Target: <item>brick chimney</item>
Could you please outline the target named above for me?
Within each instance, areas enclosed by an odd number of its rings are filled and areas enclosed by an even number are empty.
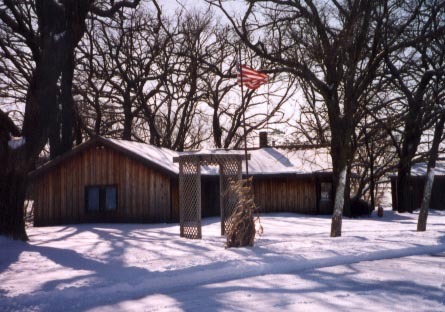
[[[259,147],[261,148],[268,147],[268,133],[266,131],[262,131],[260,132],[259,133]]]

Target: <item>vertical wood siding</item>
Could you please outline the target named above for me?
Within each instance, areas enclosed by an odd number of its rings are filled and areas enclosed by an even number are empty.
[[[36,226],[90,222],[177,222],[179,218],[179,194],[178,179],[130,158],[121,152],[105,147],[97,148],[93,146],[66,159],[58,165],[47,170],[33,180],[32,189],[35,208],[34,222]],[[315,214],[324,212],[318,207],[319,193],[317,186],[320,181],[313,177],[291,176],[274,177],[256,176],[253,181],[253,189],[255,202],[260,212],[289,212]],[[117,202],[118,206],[116,211],[95,213],[86,212],[85,187],[91,185],[117,185]],[[219,215],[219,176],[211,177],[202,176],[202,199],[203,217]]]
[[[413,211],[420,208],[423,196],[424,187],[425,183],[425,177],[421,176],[412,176],[409,181],[408,210]],[[445,176],[436,176],[434,180],[429,208],[439,210],[445,210]],[[398,210],[397,185],[397,177],[391,177],[392,205],[393,205],[392,210]]]
[[[305,213],[312,214],[318,213],[316,204],[317,196],[316,187],[317,183],[314,178],[297,176],[279,177],[269,177],[264,176],[260,177],[254,177],[253,181],[254,201],[260,212],[264,213],[283,212]],[[201,183],[202,189],[202,216],[220,216],[219,207],[219,177],[202,177]]]
[[[172,178],[170,182],[170,189],[171,195],[170,193],[171,199],[171,221],[174,222],[179,222],[180,215],[179,200],[179,182],[178,178]]]
[[[153,168],[148,167],[120,153],[106,147],[98,148],[94,146],[75,155],[43,173],[33,181],[33,194],[35,210],[34,222],[36,226],[87,222],[164,222],[171,221],[172,206],[171,199],[177,200],[170,194],[171,177]],[[95,213],[86,212],[85,203],[85,187],[90,185],[117,185],[118,206],[116,211]]]
[[[434,180],[432,192],[431,202],[430,207],[434,209],[441,210],[445,210],[445,177],[443,176],[436,176]],[[423,196],[423,191],[422,194]]]
[[[282,177],[266,178],[262,177],[260,178],[254,178],[253,182],[254,200],[260,212],[290,212],[316,214],[317,212],[316,201],[316,184],[314,180],[310,178],[290,177]]]

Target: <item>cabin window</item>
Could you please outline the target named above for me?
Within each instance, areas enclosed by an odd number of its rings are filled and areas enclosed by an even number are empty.
[[[320,187],[320,200],[331,200],[332,195],[332,183],[328,182],[321,182]]]
[[[114,185],[100,185],[96,186],[88,186],[85,188],[86,196],[86,212],[113,211],[117,210],[117,187]]]

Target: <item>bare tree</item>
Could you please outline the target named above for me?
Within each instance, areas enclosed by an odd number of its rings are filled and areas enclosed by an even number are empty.
[[[257,130],[269,128],[281,124],[285,124],[288,120],[282,109],[285,104],[295,94],[295,85],[292,78],[285,74],[274,74],[268,64],[260,61],[251,51],[243,51],[243,63],[251,67],[269,74],[268,85],[252,92],[247,90],[244,103],[241,100],[240,88],[236,84],[237,71],[236,66],[239,62],[238,57],[238,51],[243,45],[230,27],[214,24],[212,28],[213,40],[206,46],[206,55],[201,56],[200,61],[205,69],[204,84],[204,94],[203,101],[212,109],[212,132],[214,145],[219,148],[240,147],[242,142]],[[244,133],[244,121],[246,127]]]
[[[433,39],[429,46],[423,49],[422,57],[425,63],[429,64],[430,68],[434,69],[438,73],[432,83],[431,88],[430,99],[433,103],[435,110],[439,113],[435,116],[436,122],[433,138],[428,160],[426,178],[423,197],[418,220],[417,231],[425,231],[427,223],[428,213],[431,198],[432,188],[434,180],[434,173],[439,152],[439,145],[443,139],[445,119],[445,40],[445,36]],[[436,11],[434,7],[431,13],[435,17],[432,23],[432,27],[436,29],[440,28],[440,24],[444,22],[444,7]]]
[[[443,1],[426,2],[420,8],[407,5],[406,10],[418,10],[419,14],[413,17],[409,26],[404,26],[404,31],[398,40],[412,43],[394,51],[386,56],[386,63],[388,70],[392,77],[392,83],[403,97],[401,102],[403,113],[403,130],[401,134],[400,144],[397,150],[399,161],[397,172],[397,186],[398,212],[404,212],[409,210],[408,181],[410,174],[412,161],[416,154],[424,130],[430,128],[434,122],[435,111],[434,107],[435,103],[429,99],[433,78],[443,76],[443,63],[438,63],[438,57],[442,58],[443,50],[433,43],[438,40],[443,40],[443,30],[445,26],[443,16],[444,5]]]
[[[215,5],[221,8],[247,46],[252,49],[260,56],[280,66],[303,81],[323,99],[328,114],[331,136],[331,151],[334,171],[335,199],[331,236],[341,236],[342,215],[345,197],[349,199],[347,176],[352,158],[351,138],[356,126],[356,116],[360,111],[361,96],[373,80],[381,62],[380,53],[382,49],[381,40],[383,17],[387,12],[384,3],[377,1],[353,1],[343,2],[331,1],[322,4],[314,1],[250,1],[241,20],[234,20],[225,9],[221,1],[210,1]]]
[[[1,97],[0,107],[17,126],[23,124],[24,104],[26,100],[27,89],[31,79],[35,66],[32,53],[28,46],[19,33],[11,32],[9,27],[4,23],[0,23],[0,99]],[[29,2],[23,2],[18,9],[25,17],[28,22],[36,18],[35,7]],[[16,133],[15,135],[21,135]]]
[[[100,135],[110,134],[113,124],[117,123],[112,104],[113,99],[110,95],[108,82],[111,78],[113,65],[109,63],[109,59],[103,56],[106,56],[105,46],[101,44],[101,26],[105,26],[105,23],[100,24],[94,19],[90,19],[87,24],[87,29],[83,39],[78,46],[78,64],[76,70],[74,87],[76,96],[76,112],[81,124],[82,131],[91,136],[95,134]]]
[[[324,101],[316,91],[302,79],[300,85],[304,95],[305,101],[299,103],[300,107],[299,108],[300,114],[295,125],[296,130],[295,134],[301,137],[299,140],[303,142],[307,142],[309,144],[314,144],[327,145],[330,140],[330,135],[328,119],[328,113],[325,106],[323,105]]]
[[[428,213],[431,197],[434,180],[436,162],[438,157],[439,145],[443,139],[443,135],[445,120],[445,113],[442,112],[436,124],[435,128],[434,135],[427,166],[426,179],[425,183],[423,196],[421,204],[418,222],[417,227],[417,231],[425,231],[427,224]]]
[[[56,121],[57,105],[56,97],[57,93],[57,84],[64,70],[66,64],[72,59],[75,48],[85,32],[85,21],[89,14],[110,17],[123,7],[136,7],[140,0],[128,1],[121,1],[99,2],[88,0],[77,0],[47,1],[43,0],[27,1],[20,1],[4,0],[0,10],[0,23],[10,31],[21,35],[32,54],[35,65],[27,91],[25,111],[22,129],[20,133],[22,138],[19,142],[3,141],[0,158],[4,161],[0,171],[0,234],[23,240],[27,240],[23,217],[23,213],[28,173],[32,168],[35,160],[45,145]],[[35,9],[36,15],[35,19],[29,20],[29,15],[24,7],[26,3]],[[7,114],[1,115],[14,124]],[[1,137],[8,137],[10,133],[4,133]]]
[[[386,55],[438,33],[429,31],[419,36],[414,36],[403,42],[399,40],[401,34],[418,24],[416,19],[429,11],[423,1],[404,3],[396,1],[326,1],[322,3],[310,0],[300,1],[288,1],[256,0],[247,2],[244,15],[240,19],[233,18],[221,1],[217,0],[207,1],[221,9],[246,45],[260,56],[279,66],[281,70],[291,73],[306,83],[307,88],[314,91],[323,101],[326,109],[329,124],[331,153],[333,165],[335,192],[334,212],[332,221],[331,236],[341,236],[341,230],[343,207],[348,207],[349,191],[349,173],[354,156],[354,150],[351,142],[366,105],[366,90],[370,88],[381,70]]]
[[[237,100],[240,90],[234,90],[236,73],[235,68],[236,63],[235,56],[239,40],[230,28],[221,26],[209,10],[187,11],[183,9],[177,12],[175,18],[151,14],[140,10],[123,12],[111,19],[95,18],[87,28],[86,36],[78,47],[79,54],[76,75],[76,93],[80,96],[76,108],[84,129],[89,134],[95,133],[141,141],[148,141],[152,144],[177,149],[196,148],[212,134],[216,147],[239,146],[246,136],[266,125],[283,122],[284,118],[281,108],[294,90],[293,82],[285,81],[273,88],[280,96],[271,96],[274,106],[267,112],[259,109],[268,98],[265,93],[261,94],[250,92],[243,107]],[[246,134],[240,130],[243,125],[242,115],[247,112]],[[211,120],[213,132],[207,130]]]
[[[203,89],[202,82],[204,71],[201,65],[200,58],[207,53],[205,49],[212,35],[210,29],[212,21],[212,17],[209,12],[193,11],[185,12],[178,21],[179,26],[175,52],[173,62],[174,70],[168,79],[168,84],[164,88],[169,99],[169,108],[173,108],[168,113],[168,122],[170,126],[169,132],[170,148],[180,151],[193,147],[197,147],[208,137],[204,133],[202,127],[198,126],[199,121],[195,118],[205,118],[202,109],[197,105],[201,102],[203,95]]]
[[[131,140],[138,136],[134,128],[135,124],[143,109],[147,109],[147,103],[149,99],[157,94],[161,85],[160,78],[162,74],[157,67],[156,60],[163,49],[166,40],[161,31],[161,17],[150,13],[143,8],[138,10],[128,10],[122,11],[111,19],[100,19],[96,20],[84,41],[79,47],[83,54],[82,69],[78,76],[87,83],[79,83],[78,92],[94,111],[93,116],[95,116],[94,128],[98,134],[102,123],[102,134],[108,133],[116,136],[115,132],[119,131],[119,136],[127,140]],[[104,114],[108,118],[103,118]]]

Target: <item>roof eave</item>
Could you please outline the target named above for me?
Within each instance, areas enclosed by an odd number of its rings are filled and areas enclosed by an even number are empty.
[[[90,140],[79,145],[75,147],[70,151],[47,162],[41,166],[37,168],[28,174],[28,176],[31,180],[36,178],[42,174],[53,168],[57,166],[64,161],[77,154],[95,145],[102,145],[122,153],[128,157],[150,167],[155,168],[160,171],[172,177],[177,177],[178,173],[174,171],[168,169],[154,162],[149,160],[142,156],[113,142],[99,136],[95,136]]]

